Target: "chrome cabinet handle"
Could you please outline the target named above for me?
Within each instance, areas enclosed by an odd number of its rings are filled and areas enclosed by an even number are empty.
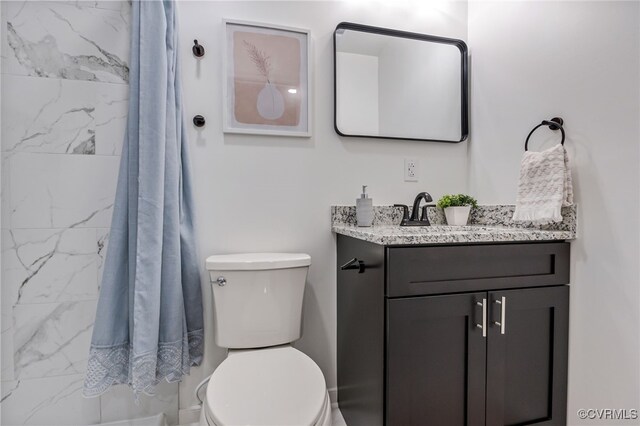
[[[506,297],[502,296],[500,300],[496,299],[494,302],[499,305],[501,305],[501,312],[500,321],[495,321],[494,324],[501,327],[501,334],[505,335],[506,321]]]
[[[482,336],[486,338],[486,331],[487,311],[487,307],[486,298],[482,298],[482,302],[476,302],[476,305],[482,307],[482,324],[476,324],[476,327],[482,329]]]

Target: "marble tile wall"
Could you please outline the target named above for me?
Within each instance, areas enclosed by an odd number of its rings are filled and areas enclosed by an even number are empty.
[[[113,389],[99,398],[85,399],[80,396],[107,241],[121,148],[127,114],[130,5],[127,1],[2,1],[2,35],[1,104],[2,218],[0,237],[2,261],[1,281],[2,301],[0,321],[1,343],[1,424],[9,425],[86,425],[165,412],[172,425],[177,421],[178,401],[178,384],[163,384],[155,398],[143,398],[139,405],[134,404],[128,388]]]

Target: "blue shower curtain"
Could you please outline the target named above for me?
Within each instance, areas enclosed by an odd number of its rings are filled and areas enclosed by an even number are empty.
[[[193,202],[185,130],[183,121],[175,5],[174,1],[132,1],[132,18],[129,114],[122,155],[108,248],[84,385],[84,396],[98,396],[114,384],[129,384],[137,397],[140,393],[153,394],[155,386],[164,379],[170,382],[178,381],[203,359],[203,321],[199,267],[195,247],[193,223]]]

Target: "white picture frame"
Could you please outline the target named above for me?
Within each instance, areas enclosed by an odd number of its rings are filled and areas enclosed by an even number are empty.
[[[312,60],[310,31],[305,29],[229,19],[223,19],[224,42],[223,79],[223,132],[229,133],[299,137],[312,137]]]

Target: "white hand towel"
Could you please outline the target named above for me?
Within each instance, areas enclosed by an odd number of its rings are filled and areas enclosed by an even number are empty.
[[[539,224],[562,221],[561,207],[573,205],[573,194],[572,181],[568,161],[568,157],[563,145],[558,145],[541,152],[525,151],[522,158],[517,200],[513,221],[529,221]]]

